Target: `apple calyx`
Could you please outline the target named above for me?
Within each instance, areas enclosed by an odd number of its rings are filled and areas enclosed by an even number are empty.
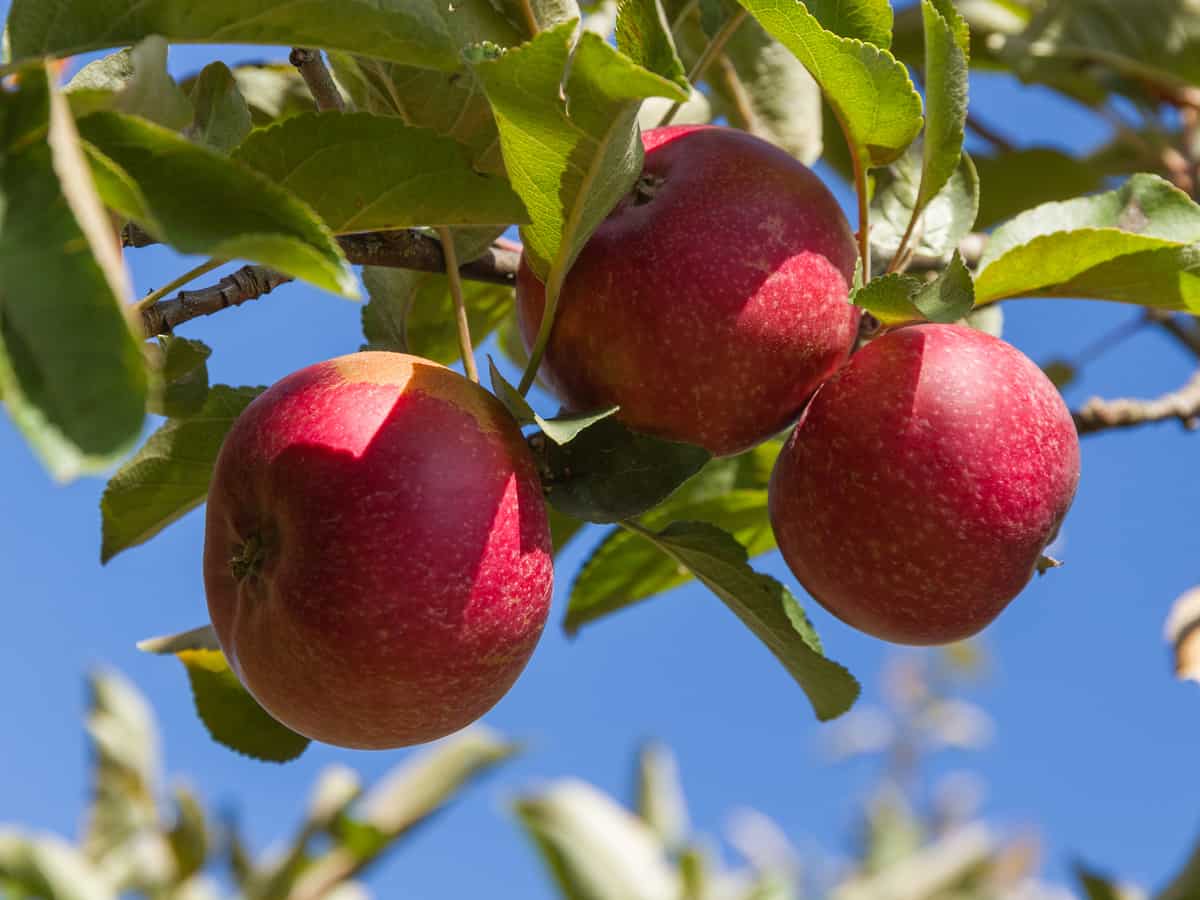
[[[248,536],[245,541],[235,546],[230,561],[230,569],[236,581],[243,582],[250,578],[259,575],[266,561],[269,549],[268,544],[261,532],[255,531]]]

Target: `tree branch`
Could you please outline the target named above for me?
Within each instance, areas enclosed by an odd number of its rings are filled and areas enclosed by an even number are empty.
[[[445,273],[445,260],[441,244],[436,238],[415,229],[381,232],[366,232],[337,238],[349,262],[355,264],[440,273]],[[514,285],[521,254],[521,245],[500,238],[480,256],[460,267],[460,276],[469,280],[508,286]],[[122,231],[122,243],[124,247],[139,248],[160,243],[136,225],[129,224]]]
[[[1106,430],[1127,428],[1174,419],[1178,420],[1189,430],[1200,426],[1200,370],[1179,390],[1153,400],[1125,399],[1105,400],[1095,397],[1073,414],[1076,426],[1081,436]]]
[[[142,311],[143,326],[147,336],[169,334],[178,325],[195,318],[214,313],[231,306],[236,306],[269,293],[275,288],[293,279],[264,266],[248,265],[222,279],[216,285],[192,291],[181,291],[171,299],[160,301]]]
[[[296,68],[308,87],[319,110],[328,110],[345,111],[345,102],[319,50],[297,47],[290,52],[289,62]]]

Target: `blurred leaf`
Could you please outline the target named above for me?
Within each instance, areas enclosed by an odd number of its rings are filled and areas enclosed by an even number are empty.
[[[918,134],[922,124],[921,101],[903,65],[884,49],[862,40],[862,35],[843,36],[826,29],[817,15],[825,14],[827,20],[842,26],[852,22],[861,26],[876,22],[870,32],[875,37],[882,8],[888,7],[887,17],[890,24],[890,4],[866,0],[845,4],[832,2],[813,5],[813,10],[793,0],[739,0],[768,32],[792,51],[818,82],[826,100],[834,110],[851,146],[866,166],[883,166],[899,157]],[[848,14],[832,19],[827,12],[845,8]],[[857,11],[857,17],[849,17],[849,11]]]
[[[306,205],[261,175],[209,149],[141,119],[112,112],[98,112],[79,122],[101,193],[106,203],[182,253],[202,254],[221,259],[243,258],[266,265],[336,293],[356,298],[358,285],[331,234]]]
[[[138,646],[144,651],[161,655],[175,655],[185,667],[191,686],[197,714],[214,740],[240,754],[263,761],[281,763],[290,761],[301,755],[310,743],[309,739],[292,731],[271,717],[245,689],[230,668],[224,654],[218,649],[208,649],[209,635],[205,628],[171,638],[145,641]]]
[[[149,345],[153,352],[154,365],[152,369],[153,378],[147,407],[150,412],[167,417],[185,417],[196,413],[203,407],[209,388],[207,361],[213,351],[203,342],[171,336],[160,336],[155,344]]]
[[[188,97],[169,75],[167,68],[167,43],[161,36],[151,35],[131,49],[122,50],[88,64],[75,75],[67,86],[66,91],[112,92],[112,98],[104,105],[119,112],[136,115],[173,130],[181,130],[193,120],[193,109]]]
[[[223,153],[229,153],[247,137],[253,127],[251,110],[240,90],[233,72],[222,62],[214,62],[203,68],[191,91],[191,100],[195,113],[187,132],[190,138]]]
[[[616,44],[619,51],[644,69],[676,84],[685,91],[690,91],[690,86],[686,72],[676,50],[669,24],[658,0],[619,0],[616,27]]]
[[[1200,844],[1197,844],[1192,850],[1190,855],[1180,871],[1176,874],[1169,884],[1155,895],[1155,900],[1194,900],[1200,896]]]
[[[514,756],[520,748],[480,725],[468,730],[438,743],[389,773],[351,808],[349,814],[337,816],[332,828],[334,845],[326,854],[315,860],[296,882],[294,897],[312,897],[315,886],[329,884],[334,876],[379,855],[447,805],[464,787]]]
[[[172,43],[236,43],[311,46],[343,50],[432,68],[453,70],[459,62],[454,44],[430,3],[410,3],[382,5],[364,0],[342,0],[336,6],[314,0],[210,0],[198,6],[193,0],[160,0],[138,4],[121,0],[102,15],[94,0],[13,0],[7,20],[13,60],[45,55],[64,56],[115,46],[132,45],[151,35],[159,35]]]
[[[662,744],[652,743],[642,748],[638,758],[637,779],[637,811],[641,818],[655,833],[669,851],[676,851],[682,847],[688,836],[689,823],[686,799],[680,780],[676,758],[669,748]]]
[[[506,225],[528,221],[523,205],[504,179],[475,172],[466,147],[426,129],[411,127],[396,119],[361,113],[324,112],[294,116],[272,127],[256,131],[234,151],[233,158],[255,169],[312,206],[335,233],[347,233],[425,225]]]
[[[1030,296],[1089,297],[1175,310],[1200,310],[1200,206],[1165,180],[1153,175],[1136,175],[1118,190],[1065,202],[1046,204],[1022,214],[1000,228],[989,239],[976,281],[977,302],[981,304],[1009,297]]]
[[[1087,900],[1124,900],[1123,892],[1111,881],[1080,863],[1075,863],[1074,871]]]
[[[921,208],[909,247],[918,254],[939,257],[949,254],[973,228],[980,200],[980,182],[972,160],[966,153],[961,154],[957,168],[938,194],[926,202],[921,200],[922,144],[913,147],[895,164],[877,175],[875,195],[872,201],[871,238],[873,248],[887,260],[895,253],[915,210]]]
[[[1005,41],[1002,56],[1024,80],[1049,84],[1091,102],[1102,101],[1109,90],[1117,90],[1135,97],[1145,97],[1147,89],[1173,89],[1190,84],[1200,84],[1200,22],[1193,0],[1047,0],[1022,32]]]
[[[142,448],[118,470],[109,482],[101,499],[102,527],[101,561],[106,562],[121,551],[145,542],[205,500],[216,459],[225,436],[234,421],[263,388],[233,388],[219,384],[211,389],[202,407],[193,417],[168,420],[150,437]]]
[[[711,456],[705,449],[686,444],[662,440],[632,431],[613,418],[604,418],[594,424],[565,446],[544,439],[531,442],[548,501],[568,515],[591,522],[614,522],[640,515],[663,501],[707,463]]]
[[[81,849],[98,868],[109,868],[107,858],[120,856],[148,837],[156,838],[159,821],[155,791],[159,778],[159,741],[152,713],[141,694],[125,679],[113,673],[96,673],[89,678],[90,698],[87,726],[93,754],[92,777],[92,799]]]
[[[449,365],[460,357],[453,302],[446,275],[378,267],[363,267],[363,278],[370,300],[362,310],[363,329],[368,349],[408,352]],[[482,343],[512,312],[513,292],[510,287],[467,281],[462,284],[472,337],[476,344]],[[461,263],[477,258],[501,232],[497,227],[452,229],[457,254]]]
[[[312,829],[323,830],[330,828],[334,823],[362,793],[362,786],[357,773],[348,767],[340,765],[332,765],[321,771],[310,798],[306,825]]]
[[[527,24],[528,13],[532,13],[538,27],[532,31],[551,29],[565,23],[572,23],[579,19],[581,14],[580,6],[577,0],[496,0],[498,6],[512,19]]]
[[[954,891],[967,878],[989,859],[995,850],[995,843],[986,827],[977,824],[960,828],[873,874],[858,876],[840,885],[832,892],[830,900],[877,900],[883,896],[893,900],[921,900]]]
[[[541,792],[519,798],[514,808],[520,822],[537,846],[547,866],[567,900],[678,900],[680,893],[679,879],[656,835],[647,825],[591,786],[575,780],[564,780]]]
[[[1078,374],[1076,367],[1066,360],[1055,360],[1043,366],[1043,371],[1052,383],[1061,390],[1075,381]]]
[[[975,225],[978,230],[987,229],[1028,209],[1046,202],[1067,200],[1091,193],[1103,187],[1105,179],[1104,168],[1051,148],[1033,147],[987,156],[976,156],[973,161],[977,167],[981,191],[979,212]]]
[[[589,427],[617,412],[619,407],[612,407],[598,412],[561,415],[552,419],[545,419],[536,413],[514,386],[505,379],[489,356],[490,378],[493,391],[521,426],[537,425],[545,437],[559,445],[564,445],[573,440]]]
[[[836,718],[852,706],[860,691],[858,683],[845,668],[825,657],[821,643],[799,603],[786,587],[771,577],[756,572],[749,566],[747,550],[729,534],[707,522],[677,522],[657,533],[639,528],[638,533],[691,572],[721,599],[771,651],[804,690],[820,721]]]
[[[51,474],[60,481],[107,468],[128,450],[140,433],[144,419],[148,380],[141,347],[121,305],[132,293],[110,222],[98,199],[65,100],[54,90],[46,69],[31,68],[22,73],[19,89],[0,91],[0,371],[0,392],[14,422]]]
[[[172,635],[146,639],[136,644],[140,651],[157,655],[172,655],[191,650],[207,650],[220,651],[220,646],[215,631],[210,624]]]
[[[185,787],[177,786],[174,791],[176,817],[167,837],[175,862],[179,881],[185,881],[202,869],[208,857],[210,842],[204,811],[198,797]]]
[[[499,125],[502,150],[514,186],[534,221],[522,229],[526,258],[533,270],[545,281],[551,269],[564,275],[593,231],[634,184],[641,171],[643,152],[635,120],[641,99],[654,95],[684,101],[688,95],[676,84],[635,65],[594,33],[583,33],[572,51],[573,23],[567,23],[541,33],[525,45],[476,66]]]
[[[21,892],[16,898],[24,896],[41,900],[116,900],[116,895],[81,854],[61,839],[50,836],[33,838],[11,829],[0,828],[0,887]]]
[[[1175,676],[1181,680],[1200,681],[1200,588],[1193,588],[1180,596],[1172,606],[1165,623],[1165,637],[1172,649]]]

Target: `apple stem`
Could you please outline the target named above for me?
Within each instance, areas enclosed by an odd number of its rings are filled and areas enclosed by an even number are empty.
[[[859,224],[858,236],[859,248],[862,265],[862,280],[864,285],[872,280],[872,272],[870,238],[870,210],[866,168],[863,163],[856,148],[851,144],[850,150],[855,186],[858,202]]]
[[[468,318],[457,257],[452,235],[449,229],[440,226],[437,230],[445,258],[445,268],[455,308],[457,329],[461,355],[466,375],[472,382],[479,383],[479,377],[475,359]]]
[[[728,19],[722,27],[712,38],[688,74],[688,80],[693,86],[700,81],[711,64],[723,51],[726,45],[748,15],[746,8],[741,8]],[[665,127],[671,123],[682,107],[684,101],[677,101],[667,111],[659,123],[659,127]]]

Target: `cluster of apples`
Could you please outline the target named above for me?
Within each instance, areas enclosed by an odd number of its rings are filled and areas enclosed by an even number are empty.
[[[1027,583],[1068,509],[1078,480],[1079,452],[1074,424],[1056,389],[1032,362],[1001,340],[962,326],[924,324],[892,330],[852,356],[861,313],[847,301],[856,255],[854,236],[834,198],[810,169],[763,141],[730,128],[666,127],[644,133],[645,174],[589,240],[566,279],[541,374],[568,408],[584,411],[617,404],[624,422],[640,431],[705,447],[719,457],[743,452],[801,419],[780,455],[768,491],[772,525],[787,564],[814,598],[847,623],[886,640],[922,645],[962,639],[985,627]],[[446,368],[406,354],[358,353],[308,367],[271,386],[235,423],[219,456],[209,495],[204,570],[211,619],[231,666],[262,706],[291,728],[318,740],[358,748],[396,747],[432,740],[470,724],[501,698],[524,668],[545,625],[552,588],[552,549],[540,484],[527,446],[514,420],[490,393]],[[544,287],[524,264],[516,285],[520,325],[531,342],[543,317]]]

